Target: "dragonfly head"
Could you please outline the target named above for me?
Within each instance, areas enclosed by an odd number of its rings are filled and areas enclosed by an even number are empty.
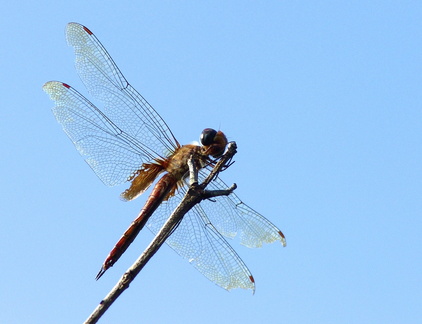
[[[200,141],[204,148],[207,155],[211,155],[212,157],[217,158],[223,154],[228,143],[227,139],[223,132],[214,130],[215,129],[207,128],[202,131],[200,137]]]

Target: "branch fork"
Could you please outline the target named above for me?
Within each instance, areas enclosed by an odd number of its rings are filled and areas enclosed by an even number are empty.
[[[192,158],[188,160],[190,186],[184,198],[168,219],[149,245],[141,255],[129,269],[125,273],[104,299],[100,303],[89,317],[84,323],[87,324],[96,323],[112,304],[129,286],[146,264],[157,251],[169,236],[171,235],[188,211],[203,200],[224,195],[228,195],[236,189],[236,183],[224,190],[204,190],[213,179],[217,177],[220,172],[226,169],[234,162],[230,162],[236,153],[236,142],[230,142],[224,154],[218,161],[203,183],[198,184],[198,171]]]

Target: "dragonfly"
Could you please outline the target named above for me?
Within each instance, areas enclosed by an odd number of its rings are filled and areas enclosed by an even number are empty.
[[[103,104],[101,110],[71,86],[60,81],[51,81],[44,84],[43,89],[55,103],[53,114],[86,162],[105,185],[113,186],[129,182],[129,187],[121,195],[122,200],[133,200],[143,193],[156,181],[151,192],[139,214],[120,238],[105,260],[96,278],[100,278],[123,254],[145,225],[155,234],[163,225],[173,209],[179,204],[187,190],[188,185],[186,179],[189,172],[187,161],[191,156],[199,173],[199,180],[205,179],[214,163],[225,151],[228,141],[224,133],[210,128],[204,129],[200,136],[200,143],[180,145],[167,124],[142,95],[130,85],[98,38],[86,27],[77,23],[69,23],[66,28],[67,43],[73,47],[76,56],[75,67],[88,92]],[[248,268],[226,239],[238,236],[241,244],[251,248],[260,247],[265,243],[280,242],[286,247],[286,237],[273,223],[241,201],[235,193],[210,200],[205,200],[186,213],[176,228],[166,240],[167,244],[211,281],[227,290],[235,288],[255,289],[255,281]],[[224,190],[227,186],[218,175],[208,186],[213,190]]]

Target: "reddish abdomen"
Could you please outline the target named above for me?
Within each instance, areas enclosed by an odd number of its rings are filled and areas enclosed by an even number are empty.
[[[157,183],[154,187],[144,206],[138,216],[124,233],[106,259],[101,269],[96,278],[98,280],[104,273],[108,269],[113,266],[115,262],[119,259],[133,241],[144,226],[150,217],[173,188],[177,184],[177,180],[170,174],[165,174]]]

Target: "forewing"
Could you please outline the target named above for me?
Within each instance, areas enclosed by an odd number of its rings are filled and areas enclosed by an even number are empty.
[[[89,92],[103,103],[103,112],[120,130],[136,139],[148,154],[155,157],[165,157],[177,147],[178,143],[162,118],[152,107],[127,81],[109,54],[96,37],[88,28],[76,23],[68,23],[66,31],[68,44],[74,48],[76,57],[75,65],[79,75]]]

